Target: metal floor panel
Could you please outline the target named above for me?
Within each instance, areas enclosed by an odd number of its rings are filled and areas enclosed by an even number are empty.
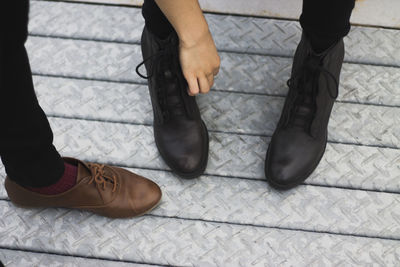
[[[106,153],[107,162],[131,166],[162,169],[166,168],[155,147],[153,135],[151,127],[90,122],[70,120],[52,119],[53,129],[56,134],[56,143],[63,153],[71,154],[93,160],[98,160],[98,155]],[[312,184],[336,186],[395,192],[400,192],[399,177],[399,164],[400,156],[397,150],[391,149],[334,144],[328,144],[326,153],[317,169],[306,182]],[[218,133],[211,133],[211,150],[207,173],[216,175],[264,179],[264,161],[269,138],[253,136],[241,136]],[[102,142],[105,136],[107,142]]]
[[[270,17],[284,19],[298,19],[301,13],[302,0],[289,0],[285,1],[273,0],[252,0],[251,2],[234,0],[222,0],[218,1],[210,0],[198,0],[203,11],[220,13],[225,14],[235,14],[249,16],[255,16]],[[368,0],[364,1],[357,1],[350,20],[352,24],[365,26],[370,25],[396,28],[400,28],[400,19],[397,12],[400,8],[400,3],[396,0],[380,0],[378,6],[376,0]],[[67,2],[104,3],[114,5],[128,5],[137,7],[142,6],[144,0],[70,0]]]
[[[55,143],[62,153],[66,155],[76,156],[84,159],[111,163],[119,165],[163,170],[168,169],[158,153],[154,141],[152,127],[134,125],[51,118],[51,123],[55,136]],[[368,147],[334,144],[328,144],[326,153],[317,169],[306,182],[312,184],[387,191],[400,193],[399,174],[399,166],[400,157],[398,150],[373,147]],[[206,173],[213,175],[264,179],[264,160],[269,139],[255,136],[242,136],[219,133],[210,133],[210,156]]]
[[[134,169],[133,171],[150,178],[162,187],[163,199],[161,205],[150,213],[153,215],[230,223],[309,231],[361,236],[376,237],[400,240],[400,194],[383,193],[314,186],[302,186],[286,192],[281,192],[271,189],[265,181],[259,181],[208,176],[195,180],[186,180],[180,179],[168,172],[141,170]],[[97,159],[101,161],[103,157],[98,154]]]
[[[102,267],[141,267],[150,266],[152,265],[143,264],[127,263],[115,261],[105,260],[100,260],[84,258],[68,256],[53,255],[44,253],[35,253],[23,251],[14,250],[6,249],[0,249],[0,259],[6,267],[29,267],[33,266],[38,267]]]
[[[140,8],[113,7],[94,5],[83,5],[67,3],[32,2],[31,19],[30,29],[32,34],[65,36],[79,38],[113,40],[128,42],[139,42],[141,31],[143,27],[143,21]],[[291,56],[295,49],[300,38],[301,28],[297,21],[289,21],[259,18],[230,16],[207,14],[206,17],[218,48],[244,52]],[[400,31],[378,28],[358,27],[354,26],[346,40],[346,60],[367,63],[400,66],[400,50],[398,45],[400,37]]]
[[[325,234],[248,226],[148,216],[129,220],[113,220],[100,217],[83,212],[60,209],[31,210],[17,209],[7,201],[0,201],[0,213],[6,215],[1,218],[1,223],[6,228],[0,234],[0,245],[24,248],[34,247],[44,252],[66,252],[70,254],[97,256],[150,263],[190,266],[265,266],[275,265],[298,266],[364,266],[368,265],[387,266],[395,266],[400,256],[400,246],[398,241]]]
[[[51,38],[31,37],[27,44],[34,73],[46,75],[56,75],[80,77],[90,79],[121,81],[136,83],[144,83],[147,82],[135,73],[135,69],[142,59],[139,45],[133,45],[109,43],[89,41],[67,40]],[[292,59],[279,57],[262,56],[230,53],[221,53],[221,70],[216,80],[214,88],[217,90],[285,96],[287,90],[286,82],[290,75]],[[344,64],[341,80],[341,86],[339,98],[340,101],[400,106],[400,75],[399,68],[376,66],[369,66],[354,64]]]
[[[31,21],[30,30],[32,34],[65,36],[79,38],[113,40],[128,42],[139,42],[141,32],[143,25],[140,8],[113,7],[97,5],[88,5],[65,3],[33,2],[31,10]],[[250,17],[230,16],[207,14],[206,17],[218,48],[225,50],[231,50],[250,53],[257,53],[292,56],[300,38],[301,28],[297,21],[290,21]],[[346,41],[346,60],[367,63],[400,66],[400,49],[399,45],[400,31],[387,29],[360,27],[354,26]]]
[[[287,85],[286,83],[290,76],[292,65],[292,58],[275,57],[267,56],[243,54],[227,53],[220,53],[221,59],[221,67],[220,72],[216,78],[214,88],[228,91],[275,95],[286,95],[287,91]],[[339,101],[372,104],[382,104],[387,105],[400,106],[400,73],[399,68],[356,64],[344,63],[340,78]]]
[[[46,113],[52,115],[100,120],[107,120],[138,124],[152,124],[152,111],[147,86],[142,86],[127,84],[117,84],[67,79],[57,79],[45,77],[36,77],[38,96]],[[224,132],[271,136],[275,130],[284,102],[284,97],[265,96],[222,92],[217,91],[207,95],[202,95],[198,99],[203,118],[209,130]],[[385,146],[398,148],[400,143],[400,108],[395,107],[373,106],[343,103],[335,103],[329,125],[329,140],[335,142],[351,143],[380,146]]]

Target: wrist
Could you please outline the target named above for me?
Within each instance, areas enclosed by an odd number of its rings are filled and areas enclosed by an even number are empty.
[[[209,38],[209,36],[211,36],[207,23],[206,24],[205,20],[203,25],[196,25],[196,27],[187,27],[187,30],[183,30],[177,33],[180,41],[180,45],[183,47],[188,48],[195,46],[204,40]]]

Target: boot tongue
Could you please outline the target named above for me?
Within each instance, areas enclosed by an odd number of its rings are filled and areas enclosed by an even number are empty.
[[[91,173],[89,168],[86,165],[79,162],[78,163],[78,170],[77,179],[77,183],[81,181],[82,180],[87,177],[91,177]]]

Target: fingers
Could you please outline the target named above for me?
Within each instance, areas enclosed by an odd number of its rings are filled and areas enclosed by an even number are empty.
[[[209,89],[211,89],[211,88],[214,84],[214,74],[210,74],[208,76],[207,75],[208,83],[210,87]]]
[[[188,93],[190,96],[194,96],[200,93],[205,94],[209,92],[214,83],[214,73],[211,73],[206,76],[204,75],[198,75],[197,77],[194,75],[184,75],[186,80],[187,80],[188,86]]]
[[[188,86],[188,94],[191,96],[193,96],[199,93],[200,92],[199,85],[197,79],[197,77],[193,75],[185,75],[185,79],[187,80]]]
[[[198,83],[200,87],[200,92],[204,94],[209,92],[210,88],[209,82],[206,76],[200,76],[198,79]]]

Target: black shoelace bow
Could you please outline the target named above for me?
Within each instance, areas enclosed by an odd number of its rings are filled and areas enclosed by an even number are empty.
[[[319,79],[321,74],[324,73],[333,80],[335,84],[334,88],[328,85],[328,94],[332,99],[336,99],[338,95],[338,89],[339,85],[335,76],[322,65],[322,61],[319,57],[310,55],[307,59],[299,74],[288,80],[287,84],[290,89],[294,91],[295,95],[291,103],[289,103],[289,111],[284,126],[295,126],[300,127],[310,132],[312,123],[315,117],[317,110],[316,100],[319,89]]]
[[[172,42],[161,49],[161,50],[145,59],[136,67],[136,71],[139,76],[145,79],[149,79],[156,75],[157,87],[156,89],[157,97],[161,110],[162,114],[164,120],[168,120],[171,114],[176,115],[183,115],[183,113],[186,108],[183,102],[183,93],[187,93],[182,89],[186,88],[181,72],[177,47]],[[152,61],[152,72],[146,76],[140,73],[140,69],[147,61]]]

